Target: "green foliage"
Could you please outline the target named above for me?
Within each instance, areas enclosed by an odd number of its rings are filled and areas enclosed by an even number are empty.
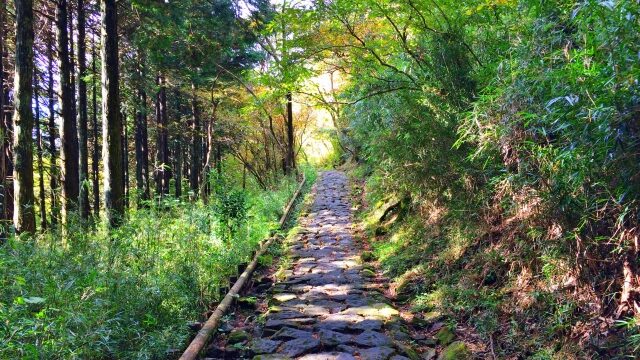
[[[543,347],[554,357],[571,335],[600,333],[592,318],[615,318],[623,285],[623,263],[639,266],[633,238],[637,237],[639,206],[638,120],[640,64],[640,6],[637,1],[439,1],[435,2],[338,0],[323,5],[330,29],[348,34],[335,37],[354,49],[335,55],[354,79],[339,96],[350,105],[343,112],[345,125],[367,180],[368,204],[373,204],[393,196],[410,199],[410,215],[383,232],[374,232],[380,224],[371,224],[371,234],[382,238],[372,243],[376,257],[404,295],[418,296],[418,308],[436,309],[472,326],[485,339],[498,339],[505,357]],[[629,347],[607,347],[609,357],[628,353]],[[571,350],[579,356],[591,356],[594,349]],[[636,302],[640,293],[631,289],[631,296]],[[587,323],[596,328],[586,329],[576,325]],[[618,344],[627,341],[619,332]],[[597,341],[608,341],[596,334]]]
[[[638,353],[640,350],[640,320],[637,318],[626,318],[617,322],[618,327],[622,328],[625,332],[626,336],[626,341],[625,346],[629,349],[631,353]]]
[[[95,234],[78,227],[69,229],[69,238],[62,244],[58,233],[48,233],[33,239],[11,239],[0,248],[0,331],[0,358],[38,359],[42,358],[77,359],[153,359],[166,358],[186,344],[191,334],[186,324],[198,319],[211,302],[219,300],[230,276],[234,275],[238,265],[248,261],[258,242],[269,234],[295,186],[294,180],[284,180],[278,190],[263,192],[252,187],[243,192],[229,185],[227,190],[242,195],[244,204],[221,215],[210,206],[166,200],[161,207],[131,211],[127,222],[120,228],[109,233],[101,227]],[[233,238],[225,238],[223,229],[233,217],[235,230]],[[246,219],[237,223],[239,208]]]
[[[247,219],[248,212],[247,196],[244,190],[233,188],[225,177],[219,176],[217,172],[213,172],[211,177],[214,177],[214,193],[215,197],[213,209],[221,224],[221,228],[222,232],[221,237],[228,242],[234,238],[240,227],[244,224]]]
[[[170,71],[190,86],[192,82],[197,85],[214,81],[221,74],[220,67],[230,70],[236,70],[248,65],[257,59],[256,54],[251,48],[255,39],[255,32],[249,20],[240,17],[233,1],[228,0],[202,1],[195,0],[163,2],[143,0],[132,0],[131,5],[137,16],[132,18],[143,31],[137,31],[132,33],[132,42],[134,46],[144,50],[144,56],[161,71]],[[251,14],[256,17],[266,16],[268,10],[263,0],[252,1]]]

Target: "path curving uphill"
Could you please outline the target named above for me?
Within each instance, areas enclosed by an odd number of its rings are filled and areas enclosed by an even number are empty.
[[[354,241],[352,230],[352,217],[347,176],[343,172],[329,171],[321,174],[316,185],[314,202],[311,207],[309,215],[300,220],[301,229],[291,244],[290,252],[292,260],[291,268],[285,272],[285,279],[273,285],[269,291],[267,311],[260,315],[261,320],[243,330],[248,336],[244,339],[243,352],[236,354],[236,358],[251,358],[257,360],[293,359],[316,360],[347,360],[351,359],[374,360],[397,360],[422,358],[409,346],[411,338],[397,310],[390,305],[380,290],[384,285],[371,269],[361,264],[358,248]]]

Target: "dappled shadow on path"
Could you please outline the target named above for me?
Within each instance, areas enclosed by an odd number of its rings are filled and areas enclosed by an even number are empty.
[[[264,317],[264,323],[253,329],[254,338],[246,344],[248,349],[242,356],[257,359],[303,359],[307,360],[354,359],[407,359],[413,350],[405,344],[411,339],[398,313],[378,290],[381,285],[372,279],[373,271],[361,265],[352,232],[352,218],[347,179],[343,173],[331,171],[322,174],[317,185],[315,199],[308,217],[302,220],[302,227],[291,246],[292,267],[284,272],[285,278],[270,289],[270,306]]]

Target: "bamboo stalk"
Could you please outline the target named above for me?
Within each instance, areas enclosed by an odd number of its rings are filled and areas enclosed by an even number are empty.
[[[195,360],[206,345],[214,332],[217,328],[220,320],[234,300],[249,278],[250,278],[258,263],[259,257],[263,255],[276,237],[272,236],[262,243],[258,251],[251,262],[240,276],[231,289],[225,296],[221,302],[197,334],[188,347],[181,356],[179,360]],[[297,189],[287,205],[279,222],[279,228],[283,227],[293,208],[293,206],[303,187],[306,181],[306,178],[303,174],[303,178],[299,184]]]

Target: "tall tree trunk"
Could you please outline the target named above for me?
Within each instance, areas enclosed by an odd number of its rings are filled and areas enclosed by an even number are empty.
[[[157,161],[156,182],[157,194],[161,197],[169,193],[170,173],[170,168],[168,142],[167,100],[166,93],[166,85],[163,75],[159,75],[157,78],[157,84],[159,88],[156,100],[156,112],[157,134],[157,152],[156,157]]]
[[[286,95],[287,119],[286,125],[287,139],[287,145],[285,159],[285,174],[291,174],[293,170],[294,172],[296,167],[295,160],[295,147],[294,134],[292,98],[292,93],[288,92]]]
[[[210,123],[210,119],[204,118],[200,125],[200,151],[199,155],[200,163],[199,167],[200,171],[199,178],[199,192],[202,199],[206,200],[207,193],[206,192],[208,189],[208,167],[209,154],[208,156],[209,148],[209,139],[208,132]]]
[[[243,171],[242,186],[243,190],[246,190],[246,186],[247,172],[247,167],[245,163],[243,166]]]
[[[48,123],[49,139],[50,167],[50,177],[51,207],[51,226],[54,227],[58,224],[59,216],[58,187],[59,181],[59,172],[57,164],[57,152],[56,145],[57,131],[55,121],[55,103],[56,99],[54,87],[54,76],[53,72],[54,58],[54,49],[52,41],[50,41],[48,51],[48,107],[49,119]]]
[[[182,170],[183,163],[182,136],[179,130],[174,140],[175,144],[175,151],[174,149],[175,157],[175,177],[174,175],[175,183],[175,196],[178,200],[182,195],[182,179],[183,175]],[[180,129],[181,127],[181,112],[180,95],[178,90],[176,88],[175,92],[176,104],[176,121],[178,125],[177,128]]]
[[[263,130],[263,134],[265,151],[265,160],[266,182],[269,182],[269,174],[271,171],[271,157],[270,146],[269,137],[266,131],[267,130]]]
[[[190,186],[191,190],[194,194],[194,198],[198,197],[199,184],[200,166],[201,137],[200,134],[200,119],[196,93],[196,86],[192,82],[192,111],[191,134],[192,137],[191,142],[191,153]]]
[[[6,86],[7,78],[4,67],[4,61],[6,57],[5,38],[6,31],[5,20],[6,3],[5,0],[0,0],[0,198],[0,223],[0,242],[6,240],[9,227],[5,226],[8,219],[7,199],[8,199],[8,189],[6,180],[8,173],[8,163],[5,156],[6,150],[6,145],[8,136],[5,119],[5,105],[8,105],[8,90]]]
[[[188,182],[189,182],[190,176],[189,178],[190,170],[190,154],[191,148],[189,144],[190,144],[190,139],[185,139],[182,147],[183,153],[182,157],[183,161],[183,168],[182,172],[184,176],[184,180]],[[191,120],[187,121],[190,127]],[[188,145],[187,141],[189,141]]]
[[[136,173],[136,183],[138,195],[138,206],[143,207],[148,206],[144,203],[149,200],[150,196],[149,185],[149,180],[148,176],[149,172],[148,166],[148,138],[147,125],[146,106],[141,104],[146,104],[146,94],[142,89],[138,95],[140,103],[143,108],[138,110],[136,116],[135,139]]]
[[[11,75],[8,68],[4,67],[4,115],[2,124],[3,134],[0,146],[2,160],[3,164],[2,183],[3,187],[1,195],[3,196],[2,202],[4,206],[1,221],[2,221],[3,237],[8,231],[10,225],[13,221],[13,143],[11,135],[13,132],[13,121],[12,119],[14,106],[12,97],[9,96],[10,88],[14,85],[10,83],[11,79]],[[0,32],[4,32],[5,36],[9,33],[10,22],[6,8],[6,1],[2,0],[1,4],[4,22],[3,27]],[[6,39],[5,41],[2,58],[5,62],[5,66],[9,63],[9,51],[6,47]]]
[[[40,124],[40,107],[38,90],[39,86],[38,84],[37,67],[34,67],[34,93],[36,114],[35,119],[37,154],[37,163],[39,179],[39,199],[40,221],[42,231],[46,230],[47,226],[46,205],[46,197],[44,183],[43,156],[42,138]]]
[[[146,202],[150,199],[149,182],[149,168],[148,145],[147,112],[147,95],[144,86],[144,80],[145,76],[144,67],[144,59],[140,57],[139,61],[141,65],[138,70],[139,80],[137,95],[138,101],[135,122],[135,145],[136,167],[136,181],[138,201],[137,200],[138,207],[147,207]]]
[[[99,134],[98,120],[97,87],[97,80],[98,76],[97,67],[97,59],[95,42],[92,40],[92,105],[93,110],[92,115],[92,123],[93,127],[92,136],[93,143],[92,162],[92,170],[93,174],[92,178],[93,184],[93,206],[94,216],[98,219],[100,211],[100,200],[99,177],[99,161],[100,157]]]
[[[14,85],[15,102],[14,121],[14,134],[13,138],[14,150],[14,225],[17,233],[35,233],[36,227],[34,206],[32,137],[33,123],[32,103],[33,87],[33,69],[34,65],[33,54],[34,37],[33,26],[33,0],[15,0],[16,22],[15,80]]]
[[[122,158],[124,175],[123,177],[124,185],[124,195],[125,209],[129,207],[129,193],[130,195],[129,186],[129,154],[128,150],[129,146],[128,137],[128,133],[127,118],[125,113],[123,111],[122,115],[123,129],[123,147],[122,151],[123,159]]]
[[[278,176],[279,158],[278,160],[279,155],[275,145],[275,141],[271,141],[271,152],[273,156],[272,160],[273,168],[272,175],[273,173],[273,179],[274,183],[277,182]]]
[[[78,85],[78,114],[77,119],[78,123],[79,155],[79,182],[80,186],[79,201],[79,208],[81,218],[86,221],[89,217],[90,213],[89,194],[88,163],[88,122],[87,99],[87,86],[86,81],[87,71],[86,60],[85,11],[85,5],[84,0],[77,0],[77,20],[78,24],[77,51],[78,75],[77,83]]]
[[[71,88],[75,90],[72,93],[72,108],[73,118],[75,122],[77,115],[76,90],[76,74],[75,51],[75,45],[73,15],[73,0],[67,0],[68,31],[69,51],[70,74],[70,78]],[[76,126],[77,128],[77,121]]]
[[[212,110],[211,117],[207,123],[207,139],[205,145],[205,159],[202,174],[201,196],[204,203],[206,204],[208,201],[208,196],[210,192],[210,188],[209,179],[211,168],[211,162],[215,156],[213,153],[214,148],[213,143],[214,128],[216,121],[217,112],[219,101],[214,99],[213,100],[213,95],[211,100]]]
[[[70,88],[73,89],[71,96],[72,99],[71,106],[72,117],[75,125],[76,131],[74,137],[77,139],[74,141],[78,142],[78,123],[77,119],[78,115],[78,108],[77,97],[76,95],[78,91],[76,77],[76,59],[74,29],[74,17],[73,0],[67,0],[68,30],[69,52],[70,76]],[[77,211],[80,199],[80,186],[81,186],[79,178],[79,144],[78,144],[77,158],[78,170],[78,197],[74,205]]]
[[[103,153],[105,206],[108,222],[111,227],[117,227],[122,223],[124,215],[124,198],[122,153],[122,122],[119,109],[119,68],[117,22],[117,9],[116,0],[101,0],[101,35],[102,45],[101,49],[102,71],[102,106],[103,140]]]
[[[74,90],[71,80],[71,74],[72,70],[69,55],[69,44],[67,4],[67,0],[59,0],[56,13],[58,37],[58,58],[60,70],[60,112],[62,115],[61,139],[62,147],[61,155],[62,165],[62,215],[63,223],[67,223],[70,214],[76,210],[79,196],[79,177],[78,160],[79,156],[78,143],[78,136],[76,122],[73,105],[74,105]]]

